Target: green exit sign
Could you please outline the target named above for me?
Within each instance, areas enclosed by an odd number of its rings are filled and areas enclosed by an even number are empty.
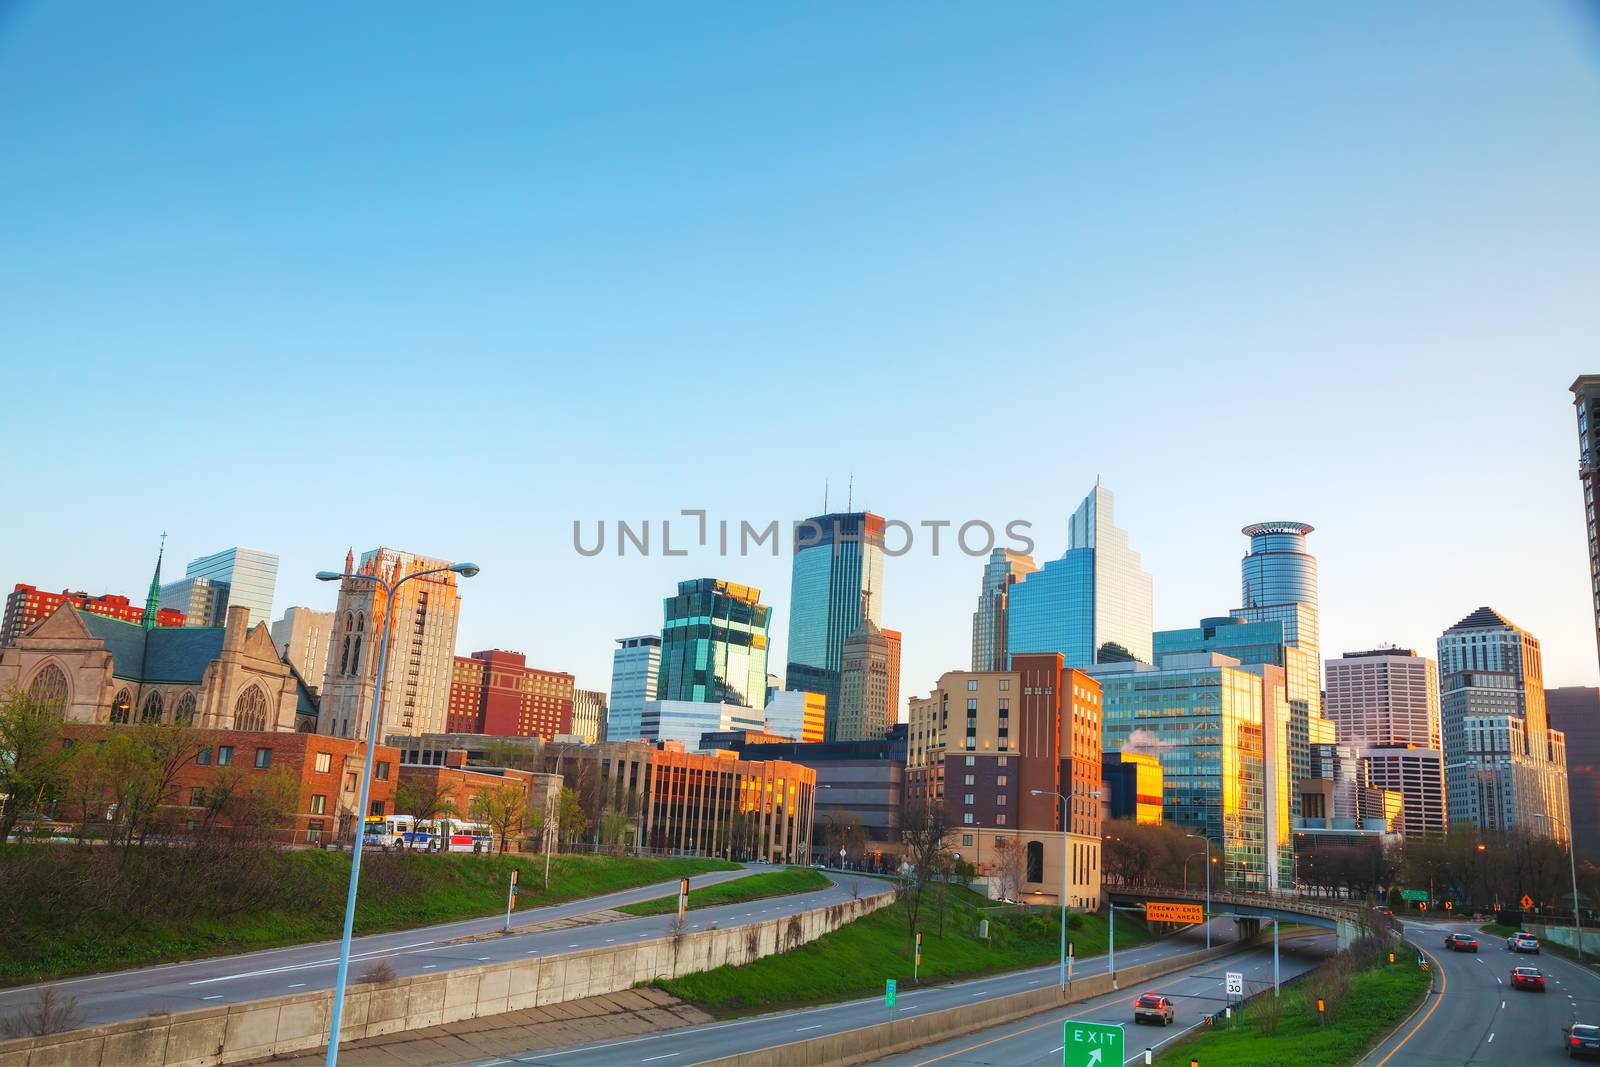
[[[1064,1024],[1063,1067],[1122,1067],[1124,1060],[1123,1028],[1119,1025],[1068,1020]]]

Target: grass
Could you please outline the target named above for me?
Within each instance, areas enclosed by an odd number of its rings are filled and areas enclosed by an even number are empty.
[[[1195,1058],[1206,1067],[1300,1067],[1305,1064],[1341,1064],[1354,1062],[1382,1035],[1406,1018],[1428,989],[1431,977],[1416,966],[1414,954],[1408,950],[1396,952],[1397,963],[1389,965],[1384,954],[1375,955],[1369,968],[1357,973],[1336,1020],[1322,1026],[1306,989],[1292,986],[1283,991],[1283,1013],[1275,1034],[1262,1032],[1252,1006],[1235,1016],[1229,1028],[1198,1031],[1197,1036],[1175,1044],[1158,1055],[1155,1062],[1166,1067],[1186,1067]]]
[[[688,896],[688,908],[694,909],[809,892],[827,888],[831,883],[821,872],[812,869],[796,867],[747,876],[734,881],[691,890]],[[676,912],[678,895],[672,894],[642,902],[620,906],[616,910],[630,915],[645,916]]]
[[[317,851],[274,851],[261,856],[247,901],[212,907],[192,903],[204,894],[192,893],[188,909],[162,905],[176,891],[170,885],[148,896],[152,903],[136,911],[120,903],[139,890],[104,882],[104,849],[49,845],[0,846],[0,887],[22,889],[52,884],[82,885],[89,870],[98,880],[71,894],[17,893],[9,904],[8,922],[0,922],[0,985],[16,985],[54,978],[325,940],[340,936],[350,860],[347,854]],[[521,867],[520,910],[737,866],[720,860],[563,855],[552,857],[550,887],[544,888],[542,856],[365,854],[354,931],[361,935],[491,915],[505,910],[510,870]],[[147,867],[163,866],[158,846],[149,846]]]
[[[895,978],[903,990],[913,987],[913,961],[906,915],[900,904],[868,914],[804,946],[742,966],[729,966],[656,983],[663,989],[723,1017],[883,994],[885,979]],[[1056,962],[1059,952],[1057,911],[1022,912],[1009,908],[994,908],[992,900],[951,885],[942,933],[937,908],[932,900],[924,904],[920,924],[924,936],[920,983],[931,984]],[[1070,914],[1068,935],[1079,958],[1104,953],[1107,939],[1106,921],[1101,915]],[[1150,939],[1142,923],[1125,919],[1117,923],[1117,946],[1131,948]],[[977,937],[978,921],[985,916],[991,919],[991,940],[988,945]]]

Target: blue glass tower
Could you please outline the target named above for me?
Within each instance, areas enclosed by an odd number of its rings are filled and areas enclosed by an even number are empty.
[[[771,608],[759,602],[760,590],[716,579],[706,578],[680,582],[677,595],[665,599],[656,694],[657,700],[722,703],[756,709],[765,708],[768,635]]]
[[[840,710],[841,672],[845,641],[860,628],[865,612],[875,626],[881,626],[884,546],[884,519],[872,513],[830,513],[805,520],[796,532],[791,591],[786,689],[822,693],[826,698],[826,731],[829,738],[835,735]]]

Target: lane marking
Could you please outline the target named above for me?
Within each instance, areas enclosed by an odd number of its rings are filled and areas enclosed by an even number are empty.
[[[1423,955],[1432,961],[1440,977],[1440,986],[1439,993],[1434,1002],[1410,1031],[1373,1067],[1384,1067],[1398,1052],[1426,1024],[1443,1000],[1448,984],[1448,976],[1439,960],[1431,954],[1419,948]]]
[[[804,1027],[797,1028],[795,1032],[802,1032],[822,1028],[823,1024],[816,1024]]]
[[[676,1052],[645,1058],[640,1061],[641,1063],[645,1063],[663,1059],[675,1057],[681,1054],[677,1052]]]
[[[288,965],[190,981],[189,985],[194,986],[281,973],[324,966],[337,965],[339,958],[335,956],[327,959],[305,963]],[[387,955],[395,955],[405,950],[433,945],[435,941],[427,941],[351,954],[349,958],[353,961],[374,959]]]
[[[288,988],[297,988],[304,987],[307,983],[302,982],[300,983],[295,983],[289,984]]]
[[[203,1000],[220,999],[225,995],[221,994],[213,994],[200,998]]]
[[[1492,1031],[1489,1035],[1486,1043],[1492,1043],[1494,1039],[1495,1035]]]

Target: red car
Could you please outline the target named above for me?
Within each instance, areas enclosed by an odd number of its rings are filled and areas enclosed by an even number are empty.
[[[1511,983],[1514,988],[1545,992],[1545,980],[1541,971],[1531,967],[1516,967],[1511,970]]]
[[[1475,938],[1467,934],[1456,933],[1448,935],[1445,940],[1445,947],[1453,951],[1477,952],[1479,947],[1478,942]]]

